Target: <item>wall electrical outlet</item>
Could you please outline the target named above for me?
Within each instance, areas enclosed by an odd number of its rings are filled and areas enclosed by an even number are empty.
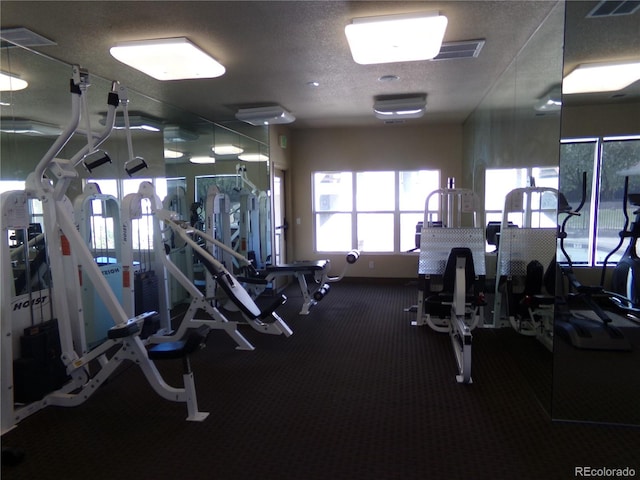
[[[369,261],[369,268],[372,269],[374,268],[374,261]]]

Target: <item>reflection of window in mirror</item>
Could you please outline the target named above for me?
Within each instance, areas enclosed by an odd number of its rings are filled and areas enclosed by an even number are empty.
[[[587,172],[586,199],[580,215],[567,222],[567,241],[565,245],[573,263],[591,266],[601,265],[604,259],[615,247],[619,241],[619,233],[624,226],[624,218],[623,205],[621,201],[625,175],[629,175],[629,193],[640,193],[640,136],[626,136],[622,137],[599,137],[572,139],[563,139],[561,147],[561,169],[560,188],[570,205],[575,207],[580,203],[582,195],[582,173]],[[618,251],[609,258],[609,262],[616,262],[624,252]],[[630,204],[627,210],[630,216],[634,208]]]
[[[486,222],[502,222],[503,211],[507,194],[513,189],[531,186],[544,187],[558,189],[558,167],[528,167],[526,168],[496,169],[487,169],[485,173],[485,216]],[[532,202],[526,204],[533,225],[543,228],[556,227],[555,219],[556,207],[555,203],[550,204],[545,195],[532,195]],[[494,251],[493,246],[487,244],[487,251]]]

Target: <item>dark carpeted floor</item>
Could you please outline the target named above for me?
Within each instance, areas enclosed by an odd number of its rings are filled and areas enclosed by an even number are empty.
[[[20,423],[17,428],[2,437],[3,445],[24,449],[25,460],[15,467],[2,467],[2,479],[92,479],[295,480],[364,479],[576,479],[575,467],[633,468],[640,477],[640,428],[552,422],[547,408],[551,389],[551,373],[548,365],[532,380],[522,372],[533,367],[515,356],[510,338],[488,330],[474,331],[473,385],[458,385],[455,380],[456,368],[448,336],[411,326],[412,316],[403,310],[417,299],[414,286],[335,283],[330,294],[306,316],[297,315],[302,300],[294,288],[288,290],[289,301],[279,311],[295,333],[289,338],[262,335],[246,327],[242,332],[257,346],[254,352],[235,351],[233,342],[219,331],[210,336],[207,348],[195,354],[192,360],[200,409],[212,413],[203,423],[185,422],[186,406],[161,399],[150,388],[136,365],[122,370],[83,405],[74,409],[48,408]],[[169,382],[180,386],[180,361],[159,364]]]

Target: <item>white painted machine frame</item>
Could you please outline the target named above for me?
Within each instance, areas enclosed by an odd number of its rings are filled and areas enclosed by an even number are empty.
[[[538,260],[546,270],[556,255],[558,227],[543,227],[534,225],[532,218],[532,196],[537,195],[552,194],[555,198],[555,204],[558,205],[559,193],[556,188],[531,186],[513,189],[506,195],[501,224],[496,267],[496,279],[494,305],[493,327],[499,328],[509,326],[522,335],[535,337],[550,350],[552,350],[553,336],[554,307],[553,302],[541,305],[535,310],[527,309],[528,316],[517,317],[509,313],[505,305],[508,301],[506,289],[516,278],[526,278],[526,267],[529,261]],[[510,228],[509,221],[515,220],[514,215],[520,215],[519,228]]]
[[[201,325],[206,325],[212,329],[224,330],[236,343],[239,350],[254,350],[253,346],[238,330],[238,322],[228,320],[226,316],[214,305],[214,299],[206,297],[194,284],[171,260],[170,255],[159,255],[165,270],[169,272],[188,292],[192,299],[188,309],[177,330],[170,335],[154,335],[147,340],[151,343],[170,342],[182,337],[188,328],[194,328]],[[125,197],[131,212],[135,212],[135,206],[143,199],[148,199],[151,203],[151,210],[158,223],[154,230],[157,234],[153,244],[162,245],[161,233],[166,228],[170,228],[180,239],[207,261],[213,263],[220,269],[226,270],[228,275],[231,276],[227,269],[212,255],[192,238],[192,234],[202,238],[209,244],[214,244],[236,258],[240,262],[249,263],[246,259],[206,233],[198,230],[176,220],[173,212],[163,209],[152,184],[148,182],[141,182],[138,193]],[[257,318],[250,318],[243,314],[244,322],[260,333],[290,336],[293,332],[285,322],[273,311],[271,315],[273,322],[264,322]],[[195,317],[200,308],[210,315],[211,319]],[[127,215],[132,217],[133,213]]]
[[[15,427],[19,421],[49,405],[70,407],[80,405],[97,391],[97,387],[105,381],[124,360],[131,360],[140,367],[150,385],[156,393],[168,400],[187,404],[188,420],[202,422],[209,414],[198,410],[193,373],[185,372],[183,376],[184,388],[175,388],[166,383],[150,358],[138,334],[145,315],[131,318],[126,313],[104,279],[76,226],[65,193],[71,181],[79,176],[75,167],[110,135],[114,125],[115,111],[119,103],[116,81],[109,95],[105,129],[97,136],[90,130],[86,132],[89,142],[69,160],[55,158],[78,129],[83,107],[86,113],[86,90],[88,75],[73,65],[71,83],[71,117],[68,125],[45,154],[27,180],[27,192],[42,200],[46,235],[53,285],[64,285],[78,276],[66,274],[61,252],[69,249],[74,260],[84,266],[83,273],[91,279],[113,318],[114,326],[107,341],[87,354],[79,355],[74,348],[72,330],[73,318],[65,295],[54,294],[55,310],[58,319],[62,353],[61,359],[71,380],[60,389],[45,395],[42,399],[24,406],[16,405],[13,397],[12,356],[12,335],[11,316],[5,314],[3,301],[2,329],[1,404],[1,429],[3,433]],[[88,363],[98,359],[101,367],[97,374],[90,376]],[[2,230],[16,226],[7,221]],[[2,252],[4,262],[9,254]]]
[[[467,248],[471,250],[476,277],[483,278],[486,273],[485,260],[485,236],[478,210],[480,203],[475,193],[467,189],[446,188],[433,191],[426,197],[424,221],[421,233],[420,253],[418,268],[419,280],[431,285],[431,281],[443,277],[447,261],[452,248],[457,247]],[[439,319],[425,312],[425,287],[419,288],[416,318],[411,324],[415,326],[428,326],[435,331],[449,334],[458,368],[457,383],[472,384],[471,372],[472,362],[472,330],[480,324],[484,315],[484,307],[470,304],[466,302],[467,285],[465,271],[466,260],[457,256],[456,263],[454,289],[450,317]],[[462,226],[466,214],[471,214],[472,226],[466,227]],[[434,196],[438,199],[438,209],[433,211],[429,207]]]

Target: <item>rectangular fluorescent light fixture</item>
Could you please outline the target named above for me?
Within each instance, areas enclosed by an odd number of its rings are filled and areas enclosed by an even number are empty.
[[[40,122],[24,119],[8,120],[2,119],[0,122],[0,131],[4,133],[13,134],[18,134],[30,136],[45,137],[53,137],[58,136],[62,133],[62,129],[57,126]]]
[[[426,107],[426,96],[421,96],[398,98],[380,99],[375,101],[373,109],[376,117],[383,120],[411,119],[423,117]]]
[[[161,122],[157,120],[151,119],[141,115],[129,115],[129,128],[133,131],[161,132]],[[123,116],[118,116],[114,123],[114,130],[126,130],[126,125],[125,120]],[[106,125],[106,114],[103,114],[99,121],[101,125]]]
[[[194,156],[189,159],[190,162],[196,164],[212,164],[216,162],[216,161],[215,157],[211,156]]]
[[[571,94],[605,92],[622,90],[640,79],[640,60],[633,61],[614,62],[583,64],[579,65],[568,75],[563,79],[562,90],[562,94]]]
[[[164,157],[170,159],[178,159],[184,157],[184,153],[176,150],[168,149],[164,149]]]
[[[236,115],[237,119],[255,126],[292,123],[296,119],[293,115],[282,107],[275,105],[277,106],[271,106],[239,109]]]
[[[270,158],[268,156],[260,153],[243,153],[238,156],[238,159],[243,161],[252,162],[257,162],[266,161]]]
[[[556,112],[561,110],[562,102],[562,95],[560,86],[555,86],[551,89],[534,103],[534,110],[542,112]]]
[[[234,145],[228,144],[215,145],[212,149],[215,155],[226,156],[233,155],[237,155],[243,153],[243,148]]]
[[[185,143],[194,141],[198,140],[199,136],[197,133],[186,130],[178,126],[172,125],[168,126],[165,126],[163,130],[164,138],[164,143]]]
[[[187,38],[179,37],[180,38],[158,39],[125,42],[119,43],[110,49],[111,55],[118,60],[152,77],[162,81],[219,77],[225,73],[225,67],[192,43]]]
[[[28,87],[28,82],[27,82],[12,74],[3,72],[0,72],[0,91],[17,91],[22,90]]]
[[[358,18],[352,20],[352,23],[345,27],[345,33],[354,61],[359,64],[374,64],[398,62],[429,60],[437,56],[441,47],[448,21],[446,17],[441,15],[437,12],[422,12],[417,13]]]

